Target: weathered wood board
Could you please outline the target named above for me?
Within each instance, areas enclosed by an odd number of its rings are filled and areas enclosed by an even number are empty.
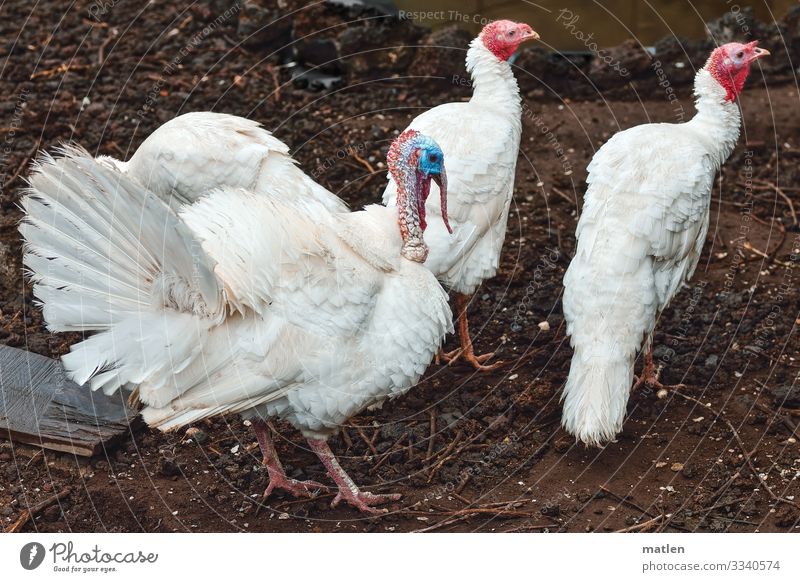
[[[0,345],[0,437],[84,456],[96,455],[116,440],[129,433],[131,424],[139,414],[125,404],[127,394],[121,391],[111,396],[79,386],[67,378],[60,362],[31,352]]]

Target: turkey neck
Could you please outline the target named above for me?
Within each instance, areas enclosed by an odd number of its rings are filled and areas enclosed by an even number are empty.
[[[402,244],[401,255],[409,260],[422,263],[427,259],[428,249],[424,241],[425,219],[425,203],[430,190],[430,178],[423,177],[407,160],[403,160],[398,166],[393,174],[397,187],[397,219],[403,243]]]
[[[485,47],[479,36],[471,42],[466,59],[467,71],[471,74],[473,93],[470,103],[474,103],[482,107],[499,110],[516,119],[517,124],[521,123],[521,102],[518,86],[509,62],[500,60]]]
[[[703,142],[708,144],[710,152],[714,154],[718,164],[723,164],[733,150],[739,137],[741,118],[739,108],[735,101],[726,100],[726,91],[713,77],[709,71],[704,68],[696,74],[694,90],[697,113],[689,123],[696,128]]]

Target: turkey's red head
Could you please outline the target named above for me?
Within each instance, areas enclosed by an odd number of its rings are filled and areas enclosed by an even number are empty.
[[[507,20],[492,21],[484,27],[480,34],[480,38],[488,50],[494,54],[499,60],[504,61],[508,60],[517,49],[521,43],[530,40],[537,40],[539,36],[528,24],[515,22]]]
[[[715,79],[726,91],[726,101],[732,101],[738,96],[742,89],[750,71],[751,64],[759,58],[771,54],[766,50],[758,47],[758,41],[754,41],[744,44],[735,42],[724,44],[713,51],[705,67]]]

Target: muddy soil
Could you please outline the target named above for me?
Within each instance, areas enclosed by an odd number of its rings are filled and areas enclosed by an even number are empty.
[[[266,479],[252,432],[237,416],[197,424],[200,433],[163,435],[139,426],[117,447],[89,461],[0,440],[0,524],[9,528],[28,507],[68,489],[66,496],[39,511],[21,531],[572,531],[791,531],[800,528],[800,415],[798,330],[800,232],[794,212],[800,205],[800,127],[797,85],[769,80],[755,70],[741,101],[745,122],[740,142],[717,181],[708,238],[696,275],[659,321],[654,341],[664,383],[686,385],[662,398],[647,390],[633,393],[623,434],[602,450],[581,447],[559,428],[561,392],[571,356],[561,314],[561,280],[575,247],[574,230],[582,201],[586,165],[596,149],[616,131],[644,122],[686,120],[694,113],[689,86],[677,87],[678,103],[655,91],[644,101],[635,90],[577,100],[535,89],[523,93],[526,110],[514,199],[500,272],[474,295],[469,311],[478,351],[494,351],[507,365],[491,373],[432,364],[424,379],[408,396],[352,420],[330,444],[354,479],[369,490],[404,494],[387,516],[367,519],[346,505],[331,509],[332,494],[302,501],[277,494],[260,507]],[[67,13],[64,3],[46,0],[33,9],[21,1],[3,5],[0,83],[3,184],[0,225],[0,342],[57,358],[80,336],[47,333],[21,268],[17,205],[29,163],[38,149],[72,140],[92,151],[126,159],[157,125],[185,111],[214,110],[256,118],[288,144],[304,169],[356,207],[378,199],[385,181],[382,159],[392,138],[418,113],[441,103],[469,98],[470,89],[445,77],[432,80],[385,78],[360,83],[353,79],[329,91],[317,92],[297,82],[264,50],[239,45],[236,18],[214,25],[220,2],[180,6],[77,2]],[[326,481],[323,468],[291,428],[278,422],[280,454],[291,476]]]

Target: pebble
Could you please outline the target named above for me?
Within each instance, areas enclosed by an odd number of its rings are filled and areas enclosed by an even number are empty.
[[[201,429],[195,427],[191,427],[186,431],[185,435],[187,439],[190,439],[199,444],[205,443],[208,439],[207,433]]]
[[[170,477],[179,475],[181,474],[181,470],[178,464],[173,457],[162,456],[159,461],[159,473],[164,476]]]
[[[44,510],[43,515],[44,520],[51,523],[60,520],[62,516],[61,508],[57,505],[53,505]]]

